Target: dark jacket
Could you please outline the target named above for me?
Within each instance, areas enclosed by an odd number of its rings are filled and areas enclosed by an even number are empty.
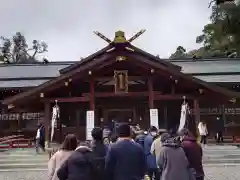
[[[142,147],[137,143],[132,140],[124,139],[125,140],[121,139],[115,143],[111,145],[108,151],[106,158],[105,170],[106,176],[106,180],[142,180],[145,174],[146,170],[145,171],[146,164],[145,160],[144,151]]]
[[[195,169],[197,177],[198,176],[204,176],[204,173],[202,163],[202,149],[200,145],[196,142],[196,139],[192,136],[185,136],[183,139],[182,146],[186,155],[186,156],[188,159],[190,168],[191,168]]]
[[[84,146],[81,146],[77,148],[77,149],[65,162],[58,171],[57,174],[59,180],[96,180],[94,166],[92,162],[93,158],[93,154],[89,148]]]
[[[144,134],[140,134],[136,136],[135,141],[138,143],[144,148],[144,142],[146,135]]]
[[[160,180],[189,180],[189,163],[186,156],[185,155],[184,151],[178,142],[177,142],[172,138],[173,139],[169,139],[162,143],[162,145],[160,153],[157,157],[157,162],[161,176]]]
[[[105,159],[106,153],[108,148],[103,144],[104,143],[100,141],[97,141],[93,142],[92,150],[93,152],[93,162],[96,173],[96,175],[98,178],[98,180],[104,180],[104,173],[105,163]]]
[[[40,136],[39,143],[44,149],[45,145],[45,130],[44,126],[41,126],[40,129]]]
[[[144,149],[145,155],[147,162],[147,168],[150,169],[156,169],[157,167],[156,158],[151,152],[151,147],[154,140],[154,137],[149,134],[145,137],[144,144]]]

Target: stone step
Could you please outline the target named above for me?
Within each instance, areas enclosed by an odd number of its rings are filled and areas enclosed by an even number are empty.
[[[213,159],[203,160],[203,163],[206,164],[214,164],[214,163],[218,164],[222,164],[231,163],[240,164],[240,158],[236,159],[232,158],[234,159],[229,159],[225,158],[227,159]]]
[[[47,170],[48,156],[48,154],[47,153],[37,154],[36,153],[34,148],[28,148],[24,149],[11,149],[7,151],[4,152],[0,152],[0,172],[22,171],[30,170],[43,171]]]
[[[31,158],[27,159],[14,159],[8,158],[10,159],[5,158],[7,159],[0,159],[0,164],[4,164],[19,163],[26,163],[24,162],[32,163],[36,163],[36,164],[40,163],[44,163],[48,162],[48,159],[47,158],[41,159],[32,158],[31,160]]]
[[[48,159],[48,155],[45,154],[41,155],[35,154],[37,155],[20,154],[22,155],[18,154],[14,154],[4,155],[0,154],[0,159],[10,159],[8,158],[15,159],[25,159],[27,160],[33,158],[33,157],[37,159],[46,159],[46,160]]]
[[[217,154],[213,155],[205,155],[204,154],[203,159],[222,159],[226,158],[229,159],[234,158],[232,159],[236,158],[240,158],[240,154]]]
[[[33,171],[34,172],[39,171],[43,173],[46,173],[47,174],[48,169],[46,168],[28,168],[20,169],[22,168],[19,169],[15,168],[17,169],[13,168],[15,169],[0,169],[0,172],[4,173],[5,172],[26,172]]]
[[[25,162],[27,163],[4,163],[0,164],[0,170],[5,169],[45,169],[47,168],[47,164],[46,162],[42,163],[38,163],[40,162],[36,163],[36,162],[29,163]]]

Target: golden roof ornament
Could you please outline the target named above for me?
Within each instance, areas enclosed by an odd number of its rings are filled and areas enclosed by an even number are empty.
[[[127,41],[125,37],[125,33],[122,31],[119,31],[115,32],[115,37],[113,41],[115,43],[126,43]]]
[[[114,43],[114,44],[125,43],[129,42],[130,43],[136,39],[144,33],[147,30],[143,29],[138,32],[128,40],[127,40],[125,36],[125,32],[120,30],[115,32],[115,37],[113,41],[112,41],[104,35],[101,33],[97,31],[94,31],[94,35],[95,34],[99,37],[105,41],[109,44]]]

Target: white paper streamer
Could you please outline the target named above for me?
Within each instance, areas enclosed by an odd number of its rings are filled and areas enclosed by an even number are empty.
[[[188,111],[188,104],[184,102],[181,107],[181,113],[179,126],[178,131],[179,133],[185,126],[187,117],[188,113],[187,115]]]
[[[57,117],[58,119],[60,114],[59,111],[59,106],[57,105],[56,104],[53,108],[52,113],[51,128],[51,142],[52,142],[54,134],[54,130],[57,125]]]

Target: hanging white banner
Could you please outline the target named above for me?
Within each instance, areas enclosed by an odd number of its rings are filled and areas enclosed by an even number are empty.
[[[183,103],[181,107],[181,113],[179,126],[178,131],[179,133],[185,126],[187,117],[188,113],[187,115],[188,111],[188,104],[187,103]]]
[[[154,126],[158,129],[159,129],[158,120],[158,109],[150,109],[150,126]]]
[[[56,104],[53,108],[52,112],[51,127],[51,142],[52,142],[54,134],[54,129],[56,128],[57,124],[57,119],[58,119],[60,114],[59,110],[59,106],[57,105]]]
[[[94,122],[95,124],[94,119],[94,111],[90,110],[92,111],[87,111],[86,114],[86,140],[92,140],[92,138],[91,134],[92,130],[94,127]]]

